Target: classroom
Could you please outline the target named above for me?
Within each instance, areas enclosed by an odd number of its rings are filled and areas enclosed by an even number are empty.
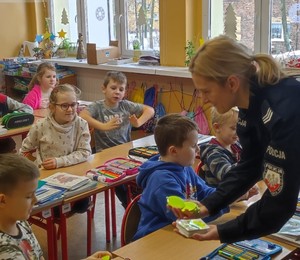
[[[5,175],[11,155],[22,161],[25,156],[32,167],[38,167],[39,176],[28,217],[16,220],[10,229],[3,223],[8,223],[4,216],[12,214],[5,202],[10,196],[0,184],[0,237],[0,259],[88,259],[131,259],[299,259],[300,195],[297,156],[300,151],[300,111],[297,106],[300,95],[300,40],[298,36],[300,4],[298,0],[41,0],[0,0],[0,158],[8,158],[0,163],[0,183]],[[37,238],[17,238],[28,227]],[[6,243],[16,241],[18,250],[14,251]]]

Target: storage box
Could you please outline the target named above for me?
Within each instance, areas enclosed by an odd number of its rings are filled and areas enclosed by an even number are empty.
[[[105,63],[110,59],[118,58],[120,55],[120,53],[118,45],[118,41],[110,41],[110,45],[109,47],[97,48],[95,43],[87,43],[87,60],[88,64],[97,65],[101,63]]]

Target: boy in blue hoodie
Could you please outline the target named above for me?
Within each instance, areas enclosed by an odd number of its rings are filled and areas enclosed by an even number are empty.
[[[133,240],[138,239],[171,223],[176,220],[176,216],[166,206],[167,202],[166,197],[175,195],[184,199],[188,199],[200,201],[216,190],[208,186],[205,183],[200,177],[196,175],[192,167],[199,149],[197,144],[198,140],[198,128],[195,122],[184,116],[177,114],[170,114],[161,118],[156,125],[154,132],[154,136],[160,155],[151,158],[140,167],[140,172],[137,177],[137,184],[143,188],[142,196],[139,201],[139,205],[141,212],[141,217],[138,228]],[[228,208],[222,210],[217,214],[209,218],[204,219],[206,222],[214,219],[229,211]]]

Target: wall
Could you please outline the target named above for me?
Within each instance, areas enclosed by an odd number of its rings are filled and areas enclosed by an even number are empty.
[[[0,2],[0,24],[1,28],[0,41],[1,48],[0,49],[0,59],[10,57],[17,56],[21,45],[25,40],[34,41],[37,31],[42,32],[42,27],[44,14],[43,2],[38,0],[37,1],[31,0],[5,0]]]
[[[164,76],[129,73],[124,73],[127,77],[130,91],[132,85],[141,86],[143,82],[148,88],[156,84],[162,89],[161,101],[165,107],[167,113],[172,113],[181,112],[184,108],[188,109],[191,103],[194,90],[192,79],[188,78],[181,78]],[[82,68],[77,68],[73,67],[70,69],[74,70],[77,76],[77,85],[82,91],[81,99],[84,100],[93,101],[103,99],[103,94],[101,88],[103,83],[103,79],[107,71],[103,70],[97,70]],[[201,105],[210,122],[210,104],[202,104],[199,97],[191,108],[192,111],[195,106]],[[180,106],[183,99],[184,107]]]

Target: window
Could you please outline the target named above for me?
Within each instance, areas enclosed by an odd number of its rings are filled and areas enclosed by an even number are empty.
[[[300,38],[299,34],[300,16],[300,4],[298,0],[287,0],[285,1],[279,0],[203,0],[203,32],[208,34],[203,37],[208,38],[224,33],[224,30],[229,29],[229,33],[233,33],[234,28],[235,38],[240,41],[256,53],[261,52],[276,54],[300,50]]]
[[[132,56],[133,48],[133,43],[138,43],[138,47],[144,52],[153,54],[153,51],[159,51],[159,0],[50,0],[49,10],[52,23],[52,30],[58,34],[58,32],[66,32],[65,37],[76,43],[78,38],[78,33],[82,33],[84,37],[84,42],[96,43],[97,47],[102,47],[109,46],[110,40],[118,40],[123,54]],[[57,43],[61,42],[58,38]]]

